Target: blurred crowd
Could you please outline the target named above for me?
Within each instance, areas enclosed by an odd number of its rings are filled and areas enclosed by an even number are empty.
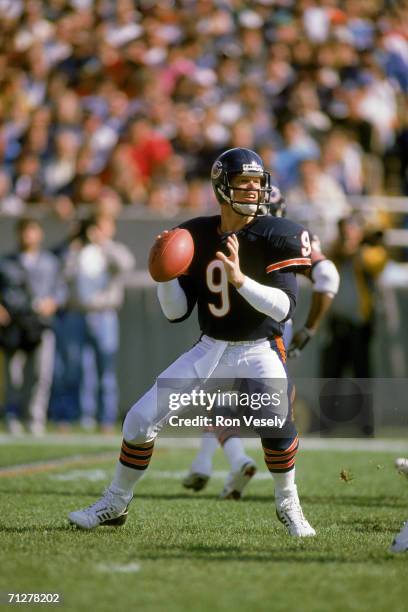
[[[372,0],[175,0],[0,0],[0,211],[16,216],[39,204],[48,206],[64,219],[70,218],[79,204],[105,203],[111,214],[125,206],[170,217],[186,208],[205,213],[215,206],[208,180],[209,167],[220,151],[237,145],[255,149],[262,155],[291,205],[291,215],[303,219],[323,217],[330,230],[347,211],[349,196],[371,194],[408,194],[408,8],[404,2]]]

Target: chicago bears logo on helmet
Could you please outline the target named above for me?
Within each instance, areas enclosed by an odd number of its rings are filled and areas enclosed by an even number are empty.
[[[223,170],[223,166],[221,161],[218,160],[214,162],[214,163],[211,170],[211,179],[214,180],[219,178]]]

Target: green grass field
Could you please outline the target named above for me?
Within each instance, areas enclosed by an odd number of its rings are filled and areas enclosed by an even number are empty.
[[[60,592],[63,597],[63,609],[75,611],[105,611],[137,609],[148,611],[165,610],[171,612],[182,610],[281,611],[298,610],[302,612],[407,610],[408,592],[408,555],[390,555],[388,549],[392,538],[408,515],[408,481],[395,473],[392,453],[317,451],[301,451],[298,462],[297,479],[305,514],[318,532],[318,537],[301,541],[290,539],[275,517],[272,483],[262,478],[254,479],[243,502],[219,501],[217,495],[222,487],[221,478],[213,479],[206,490],[199,494],[187,493],[180,485],[178,473],[186,469],[193,456],[193,450],[159,448],[153,459],[149,475],[141,482],[126,525],[120,528],[100,528],[91,532],[83,532],[69,526],[66,520],[67,512],[93,502],[112,476],[116,452],[103,448],[75,445],[6,445],[0,449],[0,467],[71,456],[73,461],[43,469],[39,465],[10,472],[0,470],[1,513],[0,522],[0,592]],[[216,470],[227,470],[220,452],[216,464]],[[259,461],[260,473],[264,472],[261,452],[250,452]],[[346,482],[339,477],[343,469],[352,479]]]

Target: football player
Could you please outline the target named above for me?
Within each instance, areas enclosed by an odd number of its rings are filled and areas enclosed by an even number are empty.
[[[312,281],[313,291],[311,304],[305,325],[292,338],[292,320],[286,321],[283,339],[289,357],[298,357],[309,341],[315,334],[339,287],[339,275],[333,262],[327,259],[321,252],[319,239],[315,235],[310,237],[312,249],[311,254],[312,267],[300,272]],[[238,462],[239,469],[234,470],[232,466],[220,495],[221,499],[240,499],[244,490],[257,470],[254,460],[245,454],[244,447],[237,433],[234,429],[215,432],[210,428],[205,430],[200,442],[200,449],[191,466],[188,474],[182,481],[183,486],[196,492],[200,491],[206,487],[211,476],[212,470],[212,458],[220,443],[223,447],[229,437],[234,439],[230,446],[234,445],[236,455],[242,457]],[[274,202],[269,208],[269,213],[275,216],[282,217],[285,213],[285,206],[284,199],[276,197]]]
[[[69,520],[80,528],[91,529],[101,525],[117,525],[125,522],[135,486],[149,465],[157,433],[170,416],[170,408],[158,402],[160,386],[170,379],[241,379],[250,384],[268,384],[272,381],[279,381],[279,388],[285,387],[282,401],[288,389],[282,335],[285,321],[291,317],[295,308],[297,291],[296,272],[311,267],[312,249],[309,232],[296,223],[266,214],[270,206],[281,194],[273,185],[261,158],[250,149],[234,148],[221,154],[212,166],[211,179],[215,194],[220,206],[220,215],[196,218],[180,225],[191,233],[195,248],[193,260],[187,274],[171,281],[158,284],[158,297],[165,316],[172,322],[182,321],[190,315],[196,303],[202,335],[197,343],[168,367],[158,378],[153,387],[134,404],[124,419],[121,451],[113,480],[100,499],[90,506],[70,513]],[[266,464],[274,480],[276,510],[278,517],[292,536],[303,537],[315,536],[315,531],[304,516],[297,493],[294,467],[299,438],[288,408],[283,402],[284,426],[277,431],[260,434]],[[239,467],[234,449],[226,440],[224,450],[233,466]]]

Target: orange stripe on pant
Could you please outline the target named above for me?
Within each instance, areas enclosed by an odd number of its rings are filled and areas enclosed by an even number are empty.
[[[275,338],[275,342],[281,358],[284,364],[285,362],[286,364],[286,350],[282,337],[276,336]]]

